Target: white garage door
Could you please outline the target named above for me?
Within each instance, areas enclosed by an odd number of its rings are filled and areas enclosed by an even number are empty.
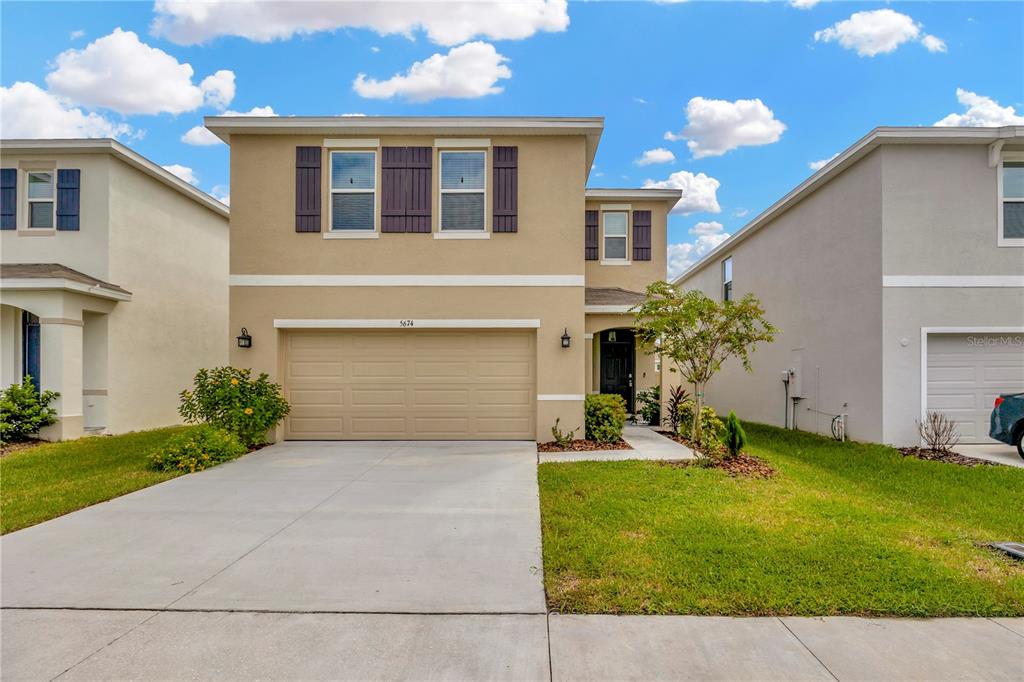
[[[927,410],[943,412],[958,423],[962,442],[967,443],[994,442],[988,438],[989,419],[995,397],[1000,393],[1024,392],[1024,334],[929,334],[927,350]]]
[[[293,408],[285,424],[286,439],[407,440],[450,440],[467,439],[502,440],[535,439],[535,332],[518,330],[440,330],[436,331],[384,330],[376,331],[297,331],[286,334],[285,392]]]

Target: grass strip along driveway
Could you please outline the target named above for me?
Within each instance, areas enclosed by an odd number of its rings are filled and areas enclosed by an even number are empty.
[[[172,427],[113,436],[97,436],[56,443],[47,443],[21,450],[16,450],[0,458],[0,532],[7,533],[173,478],[185,472],[158,472],[149,468],[148,455],[174,435],[192,427]]]
[[[656,462],[548,463],[540,465],[544,571],[550,609],[568,613],[791,615],[1024,616],[1024,564],[982,545],[1001,540],[1024,541],[1024,471],[1000,466],[966,467],[905,457],[887,446],[838,442],[806,434],[750,423],[748,452],[768,461],[778,472],[770,479],[734,478],[719,469],[680,468]]]

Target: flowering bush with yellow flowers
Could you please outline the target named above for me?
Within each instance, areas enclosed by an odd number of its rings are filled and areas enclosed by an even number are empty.
[[[212,425],[237,436],[244,445],[249,448],[265,443],[267,432],[278,424],[290,411],[290,406],[281,394],[281,387],[271,382],[267,374],[263,372],[253,379],[251,370],[231,367],[200,369],[194,377],[194,389],[181,392],[180,414],[188,423],[204,423]]]
[[[161,471],[179,471],[192,472],[199,471],[236,458],[246,453],[247,448],[235,435],[208,425],[203,425],[171,437],[165,444],[150,455],[150,464],[152,468]]]

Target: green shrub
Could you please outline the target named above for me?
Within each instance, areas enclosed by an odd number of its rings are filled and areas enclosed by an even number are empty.
[[[202,369],[195,375],[193,391],[183,391],[180,395],[181,399],[180,414],[188,423],[207,423],[237,436],[245,446],[251,447],[265,442],[267,432],[278,424],[290,411],[290,407],[281,394],[280,386],[269,381],[268,374],[262,373],[255,379],[251,379],[251,370],[228,367],[220,367],[212,369]]]
[[[688,393],[683,387],[678,385],[671,388],[668,399],[666,403],[666,416],[669,428],[675,433],[679,433],[681,426],[681,409],[688,399]]]
[[[247,449],[237,436],[215,427],[205,425],[171,437],[161,448],[150,454],[150,463],[152,468],[159,471],[167,471],[176,470],[192,472],[199,471],[236,458],[246,453]]]
[[[53,391],[38,392],[31,377],[26,375],[21,384],[13,384],[8,388],[0,391],[0,444],[12,443],[26,440],[44,427],[55,423],[57,412],[49,404],[61,395]]]
[[[639,408],[639,413],[644,420],[650,425],[656,425],[660,422],[661,402],[661,389],[660,385],[656,385],[648,389],[637,393],[636,398]]]
[[[700,441],[697,445],[708,455],[720,454],[722,447],[721,437],[725,427],[723,422],[717,415],[714,409],[708,406],[704,406],[701,412],[701,434]],[[695,406],[695,401],[687,399],[679,407],[679,423],[680,433],[689,434],[692,430]]]
[[[725,421],[725,429],[724,444],[730,456],[735,457],[739,455],[742,449],[747,444],[747,438],[739,419],[738,419],[733,411],[730,411]]]
[[[585,434],[587,439],[605,443],[610,443],[620,441],[627,416],[625,400],[618,394],[592,394],[586,396],[584,405],[585,417]]]
[[[578,428],[565,432],[561,431],[560,426],[560,418],[556,418],[555,424],[551,429],[553,439],[557,446],[563,449],[567,449],[571,446]]]

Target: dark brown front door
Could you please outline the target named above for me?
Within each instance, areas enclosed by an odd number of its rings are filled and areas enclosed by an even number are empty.
[[[634,335],[632,330],[609,330],[600,333],[600,393],[621,395],[625,399],[628,413],[634,412],[634,371],[635,349]]]

